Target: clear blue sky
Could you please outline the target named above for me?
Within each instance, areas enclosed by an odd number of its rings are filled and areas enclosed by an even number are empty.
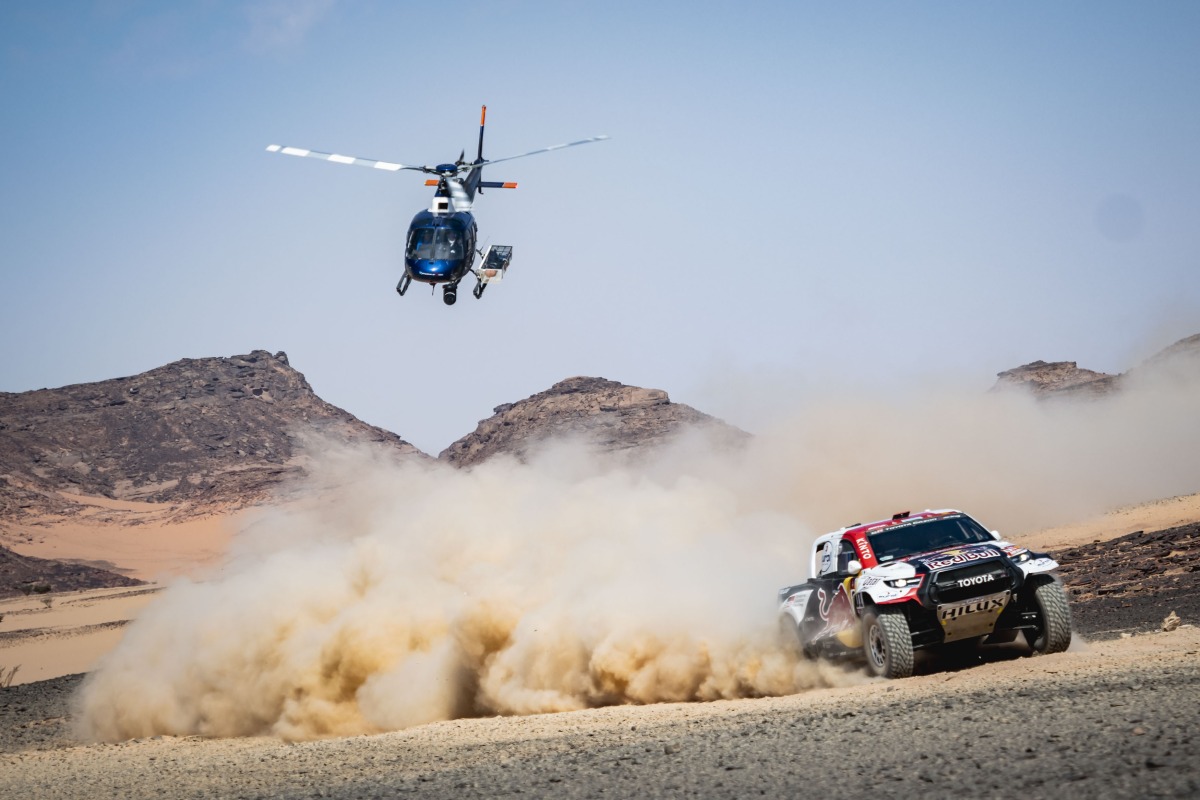
[[[334,0],[8,2],[0,3],[0,177],[0,391],[19,391],[130,375],[181,358],[284,349],[322,397],[435,453],[506,403],[581,373],[651,387],[754,430],[762,392],[783,391],[811,373],[855,380],[952,373],[989,387],[993,373],[1040,357],[1113,372],[1200,327],[1200,4],[1192,2],[829,3],[825,2],[382,2]],[[404,230],[431,193],[413,173],[389,174],[267,154],[265,145],[278,143],[414,163],[448,161],[475,141],[479,105],[489,105],[487,155],[497,157],[603,132],[613,140],[497,166],[488,178],[519,181],[518,191],[488,193],[476,207],[483,237],[516,248],[510,280],[449,309],[419,285],[402,299],[395,295]]]

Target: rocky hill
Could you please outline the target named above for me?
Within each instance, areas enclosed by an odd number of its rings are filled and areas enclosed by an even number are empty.
[[[999,373],[993,390],[1018,389],[1025,390],[1040,398],[1057,397],[1088,398],[1102,397],[1121,389],[1133,375],[1146,376],[1156,373],[1179,372],[1200,372],[1200,333],[1176,342],[1127,372],[1115,375],[1079,368],[1076,362],[1054,362],[1036,361]]]
[[[345,440],[376,443],[416,457],[427,457],[397,435],[369,425],[318,398],[301,373],[290,367],[285,353],[258,351],[233,357],[185,359],[130,377],[20,393],[0,393],[0,519],[19,517],[28,510],[70,513],[72,503],[59,492],[129,500],[185,504],[196,509],[212,503],[246,504],[259,498],[282,479],[302,468],[296,461],[298,438],[308,432],[324,432]]]
[[[749,434],[686,405],[671,402],[666,391],[628,386],[615,381],[592,377],[573,377],[557,383],[549,389],[517,402],[497,406],[493,416],[480,422],[475,431],[453,443],[439,455],[439,459],[461,467],[472,466],[500,453],[508,453],[523,459],[532,448],[549,438],[559,436],[578,436],[604,451],[624,451],[660,444],[689,428],[700,428],[726,442],[737,445],[749,438]]]

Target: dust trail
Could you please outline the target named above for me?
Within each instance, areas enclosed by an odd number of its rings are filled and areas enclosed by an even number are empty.
[[[1037,401],[1020,390],[982,394],[973,390],[890,385],[834,398],[825,393],[771,434],[756,439],[755,471],[737,473],[753,481],[736,491],[762,508],[797,516],[818,531],[907,509],[959,507],[1010,537],[1129,504],[1200,491],[1200,363],[1183,361],[1156,370],[1130,373],[1122,391],[1106,398]]]
[[[268,733],[294,739],[398,729],[459,716],[552,712],[619,703],[647,703],[774,695],[866,679],[858,672],[801,662],[775,644],[775,588],[805,577],[807,548],[815,533],[909,508],[959,506],[1017,539],[1021,530],[1131,502],[1200,490],[1200,381],[1192,374],[1140,379],[1118,397],[1091,403],[1037,403],[1020,395],[890,390],[885,395],[827,394],[800,404],[793,419],[762,432],[741,452],[718,452],[699,433],[635,462],[599,457],[579,443],[556,442],[526,465],[498,458],[470,471],[390,460],[378,451],[314,445],[311,477],[286,507],[266,511],[239,536],[227,568],[212,581],[175,583],[130,626],[123,641],[83,686],[79,713],[86,736],[109,740],[162,733],[230,736]]]
[[[561,443],[527,466],[499,459],[467,473],[440,465],[393,463],[376,452],[340,450],[326,443],[305,493],[313,500],[264,514],[241,535],[228,569],[215,581],[175,584],[130,627],[121,645],[89,680],[82,694],[82,715],[89,736],[108,740],[161,733],[229,736],[269,733],[297,739],[395,729],[464,715],[539,713],[618,703],[701,700],[790,693],[809,687],[863,679],[841,670],[804,664],[775,644],[774,590],[800,573],[800,547],[809,535],[793,517],[742,508],[726,487],[679,473],[665,482],[619,465],[596,469],[597,459],[579,445]]]

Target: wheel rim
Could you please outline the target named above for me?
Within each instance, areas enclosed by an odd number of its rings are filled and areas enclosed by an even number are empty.
[[[869,641],[869,653],[873,664],[879,671],[885,667],[887,651],[880,627],[877,623],[871,625],[868,639]]]

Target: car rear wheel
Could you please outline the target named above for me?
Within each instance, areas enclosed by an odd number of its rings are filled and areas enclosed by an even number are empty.
[[[1046,582],[1037,586],[1034,591],[1034,598],[1039,614],[1039,628],[1025,631],[1026,638],[1034,653],[1049,654],[1062,652],[1068,649],[1072,638],[1072,629],[1069,605],[1063,587],[1058,582]]]
[[[914,654],[910,629],[906,618],[901,610],[888,608],[870,610],[864,620],[864,640],[863,645],[869,669],[876,676],[888,678],[902,678],[913,675]]]

